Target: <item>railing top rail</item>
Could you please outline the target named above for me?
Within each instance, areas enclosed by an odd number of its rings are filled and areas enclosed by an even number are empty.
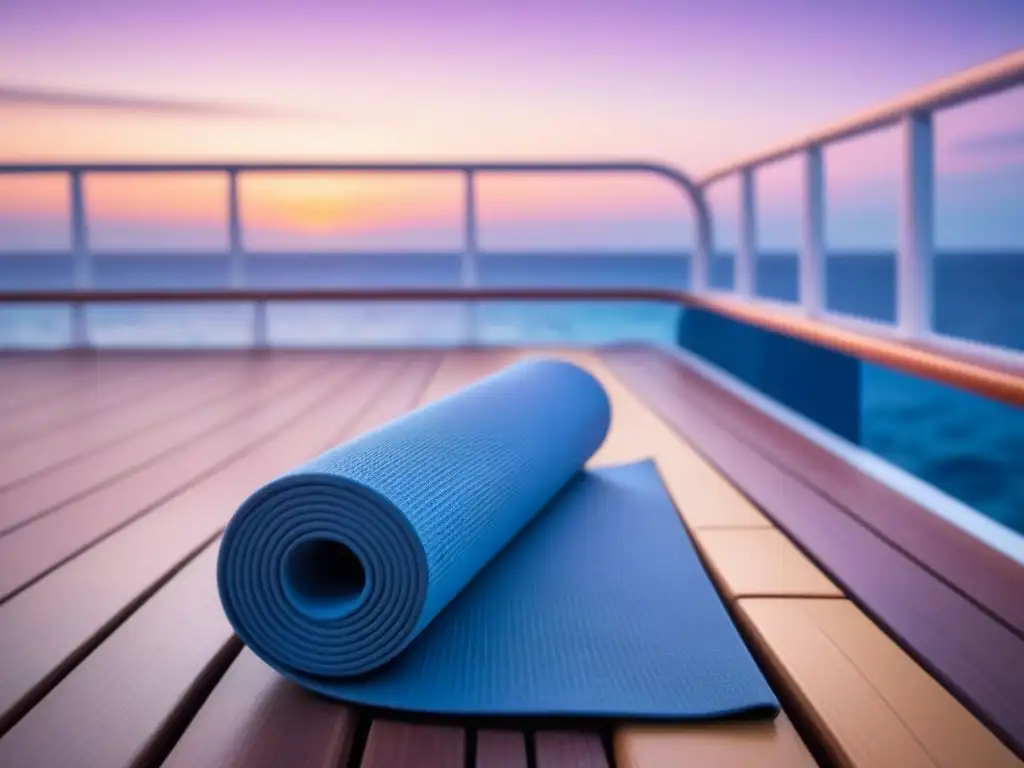
[[[0,163],[0,173],[84,172],[95,173],[219,172],[290,172],[313,171],[420,172],[473,172],[518,173],[565,172],[598,173],[635,172],[651,173],[689,181],[688,175],[666,163],[648,160],[577,159],[552,161],[534,160],[479,160],[468,159],[430,161],[408,160],[384,161],[360,161],[288,160],[284,161],[246,160],[212,162],[202,161],[166,161],[110,162],[106,161]]]
[[[732,162],[708,172],[696,179],[701,186],[705,186],[746,168],[762,165],[787,158],[809,148],[850,138],[894,124],[908,114],[933,111],[999,92],[1024,82],[1024,49],[1019,49],[1001,57],[970,68],[900,96],[838,122],[826,126],[800,138]]]

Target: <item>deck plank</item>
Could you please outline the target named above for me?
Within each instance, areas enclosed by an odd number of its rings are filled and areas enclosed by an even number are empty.
[[[161,768],[276,768],[283,766],[298,768],[335,768],[347,760],[353,742],[358,716],[354,709],[313,694],[284,678],[247,649],[243,649],[163,763]]]
[[[20,664],[0,667],[0,731],[46,690],[180,567],[219,534],[239,504],[254,487],[359,430],[365,430],[413,406],[437,360],[419,356],[410,361],[388,357],[327,394],[321,408],[293,420],[286,429],[247,454],[244,461],[236,461],[62,566],[0,607],[0,658],[16,658]],[[192,621],[186,612],[180,620]]]
[[[0,740],[0,766],[49,766],[74,765],[83,768],[104,768],[151,763],[162,752],[161,735],[180,718],[176,711],[186,706],[190,691],[207,674],[218,675],[217,662],[226,663],[239,646],[220,606],[215,588],[217,547],[210,546],[192,563],[175,576],[65,678]]]
[[[211,369],[206,376],[188,380],[181,387],[169,390],[155,389],[139,400],[130,402],[110,414],[104,414],[40,434],[18,445],[0,451],[0,489],[40,474],[49,469],[162,425],[170,420],[206,406],[237,388],[244,379],[247,367],[244,359],[229,357]]]
[[[727,722],[678,726],[658,725],[632,725],[618,728],[615,738],[615,752],[617,768],[746,768],[815,768],[817,764],[784,712],[771,722]]]
[[[98,373],[94,376],[76,376],[74,389],[7,413],[0,423],[0,446],[7,447],[32,439],[50,429],[115,411],[131,400],[140,398],[153,389],[166,389],[188,380],[204,368],[215,364],[214,359],[186,359],[176,362],[153,360],[124,366],[121,370],[104,375]]]
[[[271,402],[307,379],[316,379],[319,371],[325,371],[330,363],[325,359],[311,362],[314,367],[276,365],[270,361],[249,370],[250,382],[240,378],[221,389],[215,399],[204,407],[195,407],[156,428],[140,432],[128,439],[95,449],[59,466],[52,471],[0,491],[0,536],[73,501],[88,504],[88,495],[146,468],[153,468],[154,462],[177,461],[182,454],[202,449],[202,439],[229,428],[232,424],[248,417],[260,403]],[[61,430],[61,436],[74,444],[79,434],[73,430]],[[178,476],[189,470],[182,466]]]
[[[818,597],[842,597],[842,592],[802,553],[778,530],[757,528],[753,529],[698,529],[694,531],[694,538],[706,564],[713,572],[720,591],[729,598],[761,596]]]
[[[569,731],[552,731],[542,730],[534,733],[536,768],[609,768],[609,762],[601,735],[591,732]]]
[[[355,717],[353,710],[303,693],[298,687],[287,683],[246,650],[215,689],[171,755],[168,765],[193,766],[211,765],[320,765],[323,758],[332,766],[339,760],[338,749],[347,752]],[[500,367],[507,358],[505,354],[477,354],[453,350],[444,354],[427,380],[422,381],[414,402],[423,404],[451,392]],[[293,734],[304,712],[309,712],[311,730],[300,737]],[[260,693],[260,704],[247,704],[255,685]],[[370,428],[372,420],[356,425],[355,433]],[[414,401],[403,393],[404,402],[408,405]],[[254,739],[266,747],[250,744]],[[253,669],[258,664],[262,672]]]
[[[612,403],[612,421],[608,437],[590,464],[598,465],[654,458],[664,482],[692,538],[702,534],[777,535],[770,522],[711,465],[639,400],[595,353],[575,351],[558,353],[564,358],[584,367],[602,383]],[[760,757],[766,765],[805,765],[807,752],[794,745],[793,739],[802,744],[795,731],[784,733],[777,738],[763,738],[759,743],[763,753]],[[684,755],[691,752],[715,754],[715,742],[690,726],[666,726],[660,738],[673,742],[675,750]],[[778,585],[778,564],[767,558],[753,575],[775,580],[758,582],[757,590],[768,590],[768,583]],[[824,588],[813,565],[809,563],[797,569],[800,587],[810,583],[818,591]],[[743,591],[750,582],[743,569],[731,561],[724,566]],[[782,574],[788,575],[796,550],[790,552],[782,546]],[[631,726],[615,731],[616,745],[622,739],[630,745]],[[721,760],[725,765],[733,753],[732,748],[723,749]],[[625,754],[632,754],[632,746]]]
[[[81,391],[83,384],[92,387],[101,382],[109,382],[129,369],[140,370],[140,360],[153,360],[151,355],[131,356],[115,353],[92,354],[70,354],[57,352],[43,355],[10,357],[0,354],[0,370],[3,374],[0,384],[0,416],[37,405],[47,400],[56,400]],[[48,359],[50,364],[44,364]]]
[[[906,552],[939,578],[954,586],[1024,637],[1024,569],[1020,565],[889,487],[863,473],[838,456],[788,428],[767,414],[727,392],[681,362],[647,351],[637,350],[633,352],[615,352],[613,357],[650,372],[652,377],[665,377],[676,386],[698,394],[725,427],[738,434],[768,457],[821,491],[878,534]]]
[[[603,386],[612,404],[612,421],[607,438],[589,463],[591,467],[653,458],[682,519],[692,528],[711,527],[761,527],[770,528],[771,524],[746,498],[685,440],[667,426],[609,370],[596,354],[584,351],[560,351],[559,356],[588,370]]]
[[[29,673],[0,669],[0,733],[34,700],[39,703],[0,740],[0,765],[6,754],[57,759],[44,764],[98,765],[112,754],[148,758],[165,749],[176,707],[190,701],[211,664],[226,667],[233,649],[218,602],[209,602],[214,580],[198,574],[204,558],[217,548],[212,542],[256,476],[299,459],[390,417],[387,404],[405,400],[404,408],[428,402],[515,359],[521,352],[477,353],[459,351],[433,357],[412,355],[409,368],[385,362],[347,382],[344,396],[324,398],[337,409],[332,440],[324,417],[305,414],[254,448],[245,458],[220,469],[70,561],[0,607],[0,658],[26,659]],[[732,487],[721,470],[656,415],[594,356],[576,356],[602,380],[613,399],[613,428],[595,463],[631,461],[653,453],[687,524],[706,557],[743,607],[784,604],[850,607],[854,615],[806,612],[814,628],[854,667],[852,707],[866,680],[880,691],[871,711],[892,718],[917,706],[905,727],[931,766],[964,765],[953,758],[966,753],[975,732],[955,715],[953,728],[927,726],[930,721],[946,723],[950,711],[932,707],[934,696],[919,680],[936,687],[963,715],[971,715],[852,605],[828,590],[829,599],[747,599],[747,593],[790,595],[824,587],[796,548],[771,550],[783,537],[750,501]],[[351,743],[352,714],[344,707],[313,697],[286,683],[244,650],[215,688],[170,755],[178,765],[284,764],[339,765]],[[773,724],[732,723],[703,726],[626,726],[614,738],[619,768],[656,768],[663,765],[725,765],[806,766],[814,763],[784,715]],[[363,766],[462,765],[467,735],[460,727],[420,726],[377,720],[371,729]],[[599,735],[543,731],[534,738],[536,766],[609,766]],[[86,694],[85,680],[117,680],[97,697],[95,685],[83,725],[92,735],[46,740],[31,734],[68,721],[69,703]],[[203,630],[194,658],[185,652],[160,680],[129,671],[150,664],[155,653],[178,654],[183,641],[173,633],[186,625],[197,604]],[[520,768],[515,730],[496,734],[497,764]],[[987,740],[977,755],[1001,760],[1011,753],[975,719],[970,720]],[[131,710],[140,723],[118,744],[116,714]],[[766,562],[751,564],[736,558],[731,541],[759,554],[767,544]],[[743,614],[767,659],[779,655],[747,612]],[[830,746],[841,765],[852,753],[846,732],[841,747]],[[487,754],[491,731],[477,734],[477,762]],[[102,671],[115,657],[127,659],[125,675]],[[293,738],[302,726],[313,734],[308,742]],[[179,623],[159,638],[157,628],[168,626],[173,614]],[[904,685],[903,664],[910,664],[912,685]],[[862,634],[866,625],[869,640],[843,647]],[[906,765],[913,768],[920,756],[911,749]],[[322,438],[320,448],[310,451],[313,432]],[[928,742],[947,757],[937,763]],[[797,662],[806,663],[807,650],[797,648]],[[905,742],[886,733],[898,749]],[[391,376],[378,374],[390,364]],[[301,725],[294,718],[310,712]]]
[[[361,766],[367,768],[459,768],[465,764],[465,731],[462,727],[407,723],[375,718],[371,726]]]
[[[366,358],[351,357],[326,372],[315,366],[301,365],[297,374],[282,368],[281,376],[261,378],[224,407],[230,412],[218,429],[146,466],[40,517],[0,538],[0,601],[154,506],[184,491],[197,481],[213,473],[287,427],[295,419],[312,409],[345,378],[369,363]],[[19,509],[6,512],[16,516]]]
[[[440,365],[424,392],[419,405],[423,406],[442,398],[513,363],[522,357],[524,352],[514,349],[483,349],[479,350],[453,350],[445,352]]]
[[[528,768],[526,745],[526,738],[522,732],[513,730],[499,730],[481,729],[476,735],[475,768]]]
[[[972,765],[999,768],[1022,765],[1013,753],[857,609],[850,601],[841,600],[787,599],[754,599],[740,599],[741,615],[790,691],[797,693],[836,764],[861,768],[889,765],[911,768],[965,768]]]
[[[612,365],[682,435],[688,436],[716,466],[775,520],[826,571],[835,582],[954,693],[1018,752],[1024,755],[1024,644],[1020,637],[953,588],[930,573],[803,480],[781,468],[710,417],[717,411],[697,393],[653,376],[650,369]]]

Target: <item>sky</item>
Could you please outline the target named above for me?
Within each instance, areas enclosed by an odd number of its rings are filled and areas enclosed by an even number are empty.
[[[454,0],[242,2],[238,0],[0,0],[0,162],[117,160],[533,159],[588,158],[661,160],[697,176],[722,163],[788,139],[972,65],[1024,47],[1024,0],[517,0],[513,2]],[[247,177],[240,189],[248,248],[442,247],[457,246],[462,205],[458,177]],[[495,248],[679,248],[693,236],[687,203],[657,178],[491,178],[480,179],[483,245]],[[1024,88],[937,116],[937,240],[940,248],[1024,248]],[[226,185],[221,176],[130,179],[95,176],[85,182],[91,239],[95,248],[224,248]],[[891,130],[827,150],[827,241],[834,248],[894,248],[901,136]],[[67,247],[66,180],[59,177],[0,178],[0,250]],[[758,173],[759,243],[765,249],[794,247],[799,241],[799,159]],[[710,191],[719,244],[734,245],[738,185],[727,180]]]

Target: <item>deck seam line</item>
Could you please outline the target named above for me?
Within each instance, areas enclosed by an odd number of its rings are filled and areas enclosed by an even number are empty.
[[[137,595],[126,603],[116,612],[94,633],[65,657],[43,678],[5,712],[0,712],[0,739],[22,719],[83,661],[148,601],[154,595],[173,578],[199,556],[222,535],[222,530],[207,538]]]
[[[0,738],[23,718],[33,707],[53,690],[68,675],[161,589],[223,535],[224,526],[221,526],[173,565],[114,613],[100,628],[66,656],[38,683],[4,713],[0,713]],[[362,375],[374,371],[374,366],[365,364],[374,362],[373,355],[357,353],[342,361],[351,369],[306,411],[305,415],[326,398],[357,383]],[[389,387],[400,381],[399,375],[417,361],[412,356],[395,356],[390,359],[396,364],[390,374],[384,378],[384,386]],[[333,444],[363,415],[363,406],[353,409],[345,423],[331,439]],[[381,394],[379,390],[369,393],[365,404],[373,402]],[[138,516],[103,538],[108,538],[136,520]],[[431,376],[436,370],[437,360],[430,370]],[[290,420],[285,429],[291,426]],[[268,439],[277,437],[277,433]]]
[[[816,564],[844,591],[849,601],[855,605],[895,644],[945,690],[969,713],[1012,752],[1020,758],[1021,753],[1015,745],[1015,737],[1001,726],[983,710],[981,706],[956,683],[940,668],[935,665],[907,641],[902,638],[877,614],[866,600],[849,588],[845,580],[839,579],[830,568],[801,545],[778,519],[766,509],[757,504],[734,478],[704,452],[700,451],[701,456],[709,463],[745,497],[759,509],[802,551]],[[950,590],[988,619],[992,619],[989,613],[980,609],[973,600],[965,599],[959,590]],[[899,554],[899,550],[890,546],[888,541],[869,530],[873,538]],[[730,437],[745,445],[746,443],[724,429]],[[682,434],[682,429],[666,424],[678,434]],[[950,588],[944,581],[935,579],[942,587]],[[934,578],[929,570],[921,568],[922,572]],[[921,567],[915,560],[907,558],[916,566]],[[711,420],[713,426],[720,428],[715,420]],[[1003,622],[993,620],[998,626],[1003,626]],[[846,514],[846,509],[839,507],[840,511]],[[814,488],[807,489],[814,494]],[[846,515],[856,520],[856,516]],[[799,478],[794,478],[803,485]]]
[[[821,450],[850,466],[885,489],[945,522],[958,531],[977,540],[1007,558],[1024,566],[1024,536],[985,515],[933,485],[926,482],[868,450],[849,442],[720,368],[681,348],[658,349],[671,359],[680,363],[708,385],[720,389]],[[988,530],[973,530],[967,526],[967,520]],[[994,539],[996,533],[1012,543],[1008,546]],[[939,506],[949,508],[949,512],[940,511]],[[931,501],[920,496],[933,496]]]
[[[149,430],[164,426],[168,422],[180,417],[183,411],[193,408],[203,408],[212,404],[220,399],[225,399],[232,391],[228,390],[219,392],[208,399],[197,402],[178,411],[173,412],[156,421],[112,438],[108,438],[88,448],[64,458],[57,462],[32,471],[0,486],[0,492],[5,492],[20,486],[51,471],[57,470],[83,458],[93,451],[104,450],[127,440],[133,439]],[[226,379],[240,377],[245,373],[242,369],[214,372]]]
[[[0,539],[25,527],[93,494],[103,490],[167,459],[173,454],[187,450],[190,445],[210,437],[220,431],[228,428],[250,415],[253,409],[249,408],[238,411],[195,434],[179,442],[166,447],[157,454],[138,464],[127,467],[115,474],[106,477],[95,485],[88,487],[17,522],[6,527],[0,527]],[[306,372],[310,374],[319,373],[329,369],[330,365],[323,365]],[[291,378],[284,378],[279,382],[281,392],[286,391],[285,382],[291,382]],[[218,400],[224,399],[238,392],[227,391]],[[267,392],[265,400],[273,400],[274,395]],[[263,405],[264,400],[257,400],[255,406]],[[180,415],[176,414],[168,418],[168,421]]]
[[[147,390],[144,385],[150,380],[159,381],[158,373],[171,365],[157,364],[158,368],[148,370],[140,369],[138,376],[133,376],[127,384],[123,378],[118,382],[110,383],[124,385],[114,389],[114,393],[121,396],[84,413],[73,414],[67,419],[51,425],[44,425],[42,433],[67,426],[73,426],[94,417],[103,415],[122,406],[124,397],[136,402],[143,397]],[[0,447],[5,450],[17,447],[27,441],[26,437],[30,438],[39,433],[31,427],[27,430],[16,431],[11,435],[4,435]],[[36,407],[44,407],[44,404],[35,404]],[[187,380],[187,376],[183,375],[182,381]]]
[[[981,612],[1020,639],[1024,641],[1024,630],[1018,628],[930,566],[900,544],[894,541],[800,473],[795,471],[774,458],[771,453],[745,438],[741,432],[723,424],[719,419],[707,415],[709,421],[763,459],[801,485],[809,492],[819,497],[869,533],[883,545],[898,553],[975,607]],[[834,575],[824,562],[793,537],[786,527],[779,522],[773,514],[748,495],[740,480],[734,478],[706,453],[689,441],[711,465],[753,504],[774,523],[777,528],[800,550],[834,579]],[[665,389],[655,384],[655,388],[665,395]],[[678,433],[678,429],[670,424],[665,425]],[[850,466],[856,471],[860,471],[858,467]],[[658,417],[664,423],[659,412]]]
[[[904,719],[899,712],[882,693],[871,679],[863,673],[862,669],[846,651],[839,644],[835,642],[826,630],[819,623],[812,614],[808,614],[809,620],[817,629],[826,642],[836,650],[857,672],[859,677],[868,685],[878,698],[893,715],[933,764],[937,766],[941,765],[935,758],[932,753],[920,739],[917,734]],[[965,706],[965,710],[969,716],[975,717]],[[947,691],[948,695],[955,699],[952,694]]]
[[[290,420],[256,441],[245,446],[226,459],[210,467],[206,471],[195,476],[185,485],[147,505],[113,527],[62,558],[28,580],[4,595],[0,595],[0,608],[9,601],[64,565],[122,530],[138,520],[156,511],[169,501],[215,475],[232,464],[241,460],[290,427],[291,421],[307,414],[323,402],[323,398],[318,398],[308,406],[292,416]],[[347,376],[342,382],[348,381]]]

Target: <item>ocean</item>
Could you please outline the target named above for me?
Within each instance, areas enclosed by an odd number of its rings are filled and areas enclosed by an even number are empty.
[[[1018,532],[1024,533],[1024,411],[867,363],[862,372],[861,430],[865,447]],[[631,339],[671,345],[681,309],[653,303],[531,304],[527,302],[495,302],[476,306],[423,304],[276,305],[270,308],[270,336],[277,345],[447,343],[462,341],[468,333],[480,343],[598,343]],[[1024,252],[944,252],[937,255],[934,285],[936,330],[954,336],[1024,351]],[[291,287],[452,286],[459,282],[459,261],[446,257],[381,255],[370,260],[308,255],[251,257],[246,279],[257,288]],[[483,286],[687,287],[689,275],[687,258],[505,255],[482,257],[478,276]],[[157,307],[117,306],[90,308],[90,326],[96,342],[115,346],[146,344],[245,345],[250,328],[248,307],[233,305]],[[831,253],[827,261],[829,310],[890,323],[894,318],[895,262],[893,253]],[[128,254],[98,257],[93,268],[97,288],[207,288],[227,285],[227,260],[209,256],[138,257]],[[68,333],[67,312],[61,308],[23,307],[0,308],[0,345],[59,346]],[[7,290],[71,287],[71,268],[65,257],[38,255],[0,258],[0,287]],[[798,290],[796,254],[779,252],[759,255],[754,282],[758,295],[783,301],[796,301]],[[720,253],[711,263],[711,284],[718,288],[732,287],[732,258]]]

